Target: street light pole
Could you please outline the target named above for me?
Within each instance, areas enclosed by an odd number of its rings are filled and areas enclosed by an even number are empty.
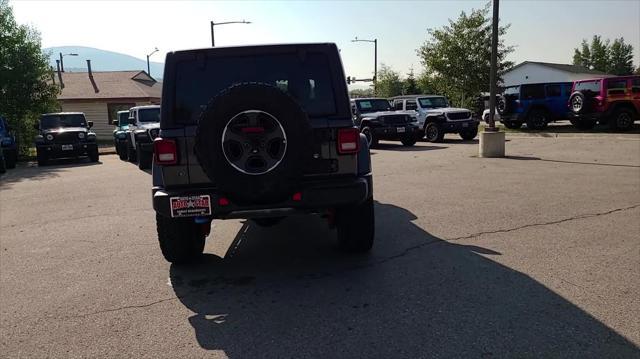
[[[374,73],[373,78],[374,94],[378,93],[377,92],[377,39],[370,40],[364,39],[358,39],[356,36],[355,39],[351,41],[354,42],[367,42],[374,43]]]
[[[250,23],[252,22],[243,20],[241,21],[234,21],[222,22],[216,23],[212,21],[210,21],[211,33],[211,41],[212,47],[215,47],[214,28],[214,26],[218,25],[233,24],[252,24]]]
[[[499,6],[499,0],[493,0],[492,36],[491,50],[490,81],[489,123],[488,131],[497,131],[494,118],[495,114],[497,86],[497,61],[498,39]]]
[[[73,53],[63,54],[61,51],[59,54],[60,60],[60,64],[61,72],[64,72],[64,68],[63,59],[64,56],[78,56],[78,54],[77,53]]]
[[[154,53],[159,51],[159,50],[156,46],[154,50],[149,54],[146,55],[147,61],[147,71],[148,75],[152,77],[150,71],[150,62],[149,60],[150,56],[154,54]]]

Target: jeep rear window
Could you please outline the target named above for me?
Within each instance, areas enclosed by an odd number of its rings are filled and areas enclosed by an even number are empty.
[[[86,127],[86,121],[84,115],[80,114],[71,114],[69,115],[45,115],[40,118],[40,126],[42,129],[46,129],[64,127]]]
[[[176,63],[175,112],[175,121],[179,123],[196,123],[210,99],[223,90],[237,83],[250,82],[266,83],[276,86],[296,98],[310,117],[327,116],[336,114],[336,108],[333,93],[333,85],[329,67],[329,61],[324,53],[308,53],[303,57],[293,53],[255,56],[215,57],[203,61],[189,60]]]
[[[600,93],[600,80],[593,80],[595,81],[591,81],[577,82],[575,86],[574,91],[588,91]]]
[[[149,109],[139,109],[138,112],[138,121],[141,122],[159,122],[160,120],[160,108],[153,108]]]

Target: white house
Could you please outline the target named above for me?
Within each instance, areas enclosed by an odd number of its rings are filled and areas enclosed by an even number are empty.
[[[517,65],[503,75],[504,87],[509,86],[530,83],[561,82],[571,82],[582,79],[607,77],[614,76],[599,71],[591,70],[582,66],[530,61],[526,61]]]

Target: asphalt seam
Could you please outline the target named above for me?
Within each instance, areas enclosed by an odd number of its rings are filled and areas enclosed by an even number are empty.
[[[68,317],[66,318],[83,318],[89,316],[106,313],[114,312],[129,309],[137,309],[149,307],[163,302],[171,301],[180,299],[184,296],[177,296],[175,297],[167,298],[155,301],[150,303],[138,305],[130,305],[114,308],[97,311]]]

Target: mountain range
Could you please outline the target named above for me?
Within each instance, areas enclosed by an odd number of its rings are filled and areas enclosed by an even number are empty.
[[[56,60],[59,60],[59,53],[67,54],[71,53],[78,54],[78,56],[63,56],[64,70],[68,72],[87,72],[87,59],[91,60],[92,71],[147,70],[147,66],[146,59],[140,59],[126,54],[89,47],[79,46],[61,46],[57,47],[44,48],[44,52],[50,54],[49,61],[52,67],[56,70]],[[150,75],[157,80],[162,80],[164,67],[164,63],[154,62],[150,62]]]

